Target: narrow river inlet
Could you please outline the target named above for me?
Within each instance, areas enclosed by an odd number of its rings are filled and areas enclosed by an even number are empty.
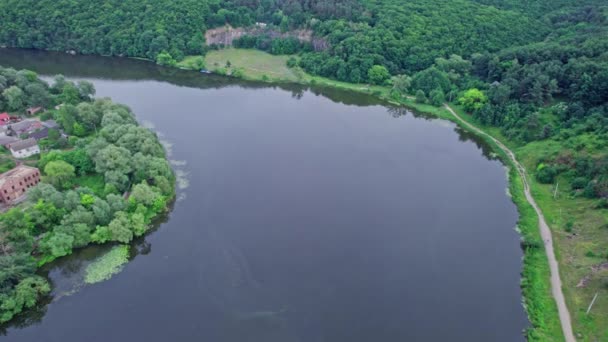
[[[107,281],[87,286],[81,281],[84,267],[109,250],[110,246],[88,247],[41,270],[54,284],[53,297],[0,330],[0,341],[85,341],[344,342],[401,341],[523,341],[528,322],[522,304],[520,282],[522,252],[516,230],[517,212],[508,195],[506,168],[480,144],[448,122],[416,115],[402,108],[393,108],[363,95],[334,90],[246,83],[132,60],[16,50],[0,49],[0,66],[31,69],[48,78],[60,73],[71,79],[92,81],[99,97],[109,97],[132,108],[139,121],[159,133],[167,148],[178,176],[178,201],[156,230],[131,246],[131,259],[118,274]]]

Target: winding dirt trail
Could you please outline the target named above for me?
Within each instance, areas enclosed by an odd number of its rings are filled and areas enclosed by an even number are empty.
[[[523,182],[525,196],[530,205],[533,207],[538,216],[540,233],[544,242],[546,254],[549,262],[551,278],[550,279],[553,297],[557,305],[560,320],[563,332],[566,342],[575,342],[576,340],[573,334],[570,315],[563,295],[558,263],[555,256],[551,231],[539,207],[532,196],[524,167],[520,164],[511,150],[499,141],[475,126],[462,119],[449,105],[445,104],[445,108],[459,121],[471,131],[489,138],[501,148],[509,157],[517,169]]]

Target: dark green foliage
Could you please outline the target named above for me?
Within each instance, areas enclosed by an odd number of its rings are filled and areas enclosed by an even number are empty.
[[[331,49],[321,54],[317,53],[303,56],[302,65],[305,70],[324,76],[352,82],[367,82],[366,71],[374,64],[384,65],[393,75],[401,73],[411,73],[422,70],[432,65],[436,58],[448,56],[452,54],[467,56],[480,51],[496,51],[514,45],[540,40],[548,31],[548,27],[536,20],[516,13],[478,5],[468,0],[441,1],[415,0],[411,1],[380,0],[382,1],[362,1],[366,11],[353,24],[343,20],[331,20],[323,22],[315,27],[315,32],[327,39]],[[316,64],[319,60],[334,66],[329,68]],[[429,92],[437,87],[432,87]]]
[[[540,183],[549,184],[553,183],[558,173],[557,169],[555,167],[542,164],[541,163],[537,169],[535,176],[536,178]]]
[[[429,97],[430,103],[434,105],[435,106],[442,106],[445,101],[445,95],[442,89],[438,88],[430,92]]]
[[[275,55],[286,55],[298,53],[304,51],[308,51],[311,49],[309,43],[300,42],[296,37],[276,38],[272,38],[266,35],[255,36],[249,35],[245,35],[233,41],[233,46],[239,48],[253,48],[268,52]]]
[[[154,60],[164,50],[179,60],[186,54],[199,54],[203,52],[203,42],[204,22],[209,13],[209,5],[207,1],[188,0],[113,0],[102,3],[77,0],[44,0],[40,1],[28,0],[23,1],[10,0],[0,2],[0,21],[4,23],[0,29],[0,42],[9,46],[64,51],[73,50],[86,54],[118,55],[144,57]]]
[[[450,90],[450,81],[446,72],[440,70],[435,67],[431,67],[427,69],[422,71],[415,74],[412,80],[412,87],[423,91],[427,94],[436,89],[441,89],[444,93]]]
[[[427,98],[423,90],[417,90],[416,92],[415,101],[418,103],[425,103],[427,102]]]
[[[58,100],[51,94],[51,90],[46,82],[37,78],[36,74],[32,71],[24,70],[18,71],[14,69],[0,67],[0,112],[6,111],[15,112],[19,114],[24,114],[26,108],[33,106],[40,106],[47,107],[55,104]]]

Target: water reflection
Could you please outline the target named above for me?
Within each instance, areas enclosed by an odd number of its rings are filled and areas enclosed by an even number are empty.
[[[361,106],[386,105],[388,114],[395,118],[403,117],[410,114],[415,117],[430,120],[438,119],[431,115],[417,112],[405,107],[392,105],[369,94],[359,93],[323,86],[308,86],[288,83],[270,84],[262,82],[248,81],[243,81],[211,74],[202,75],[198,72],[160,66],[150,62],[135,59],[112,57],[105,57],[90,55],[71,55],[59,52],[50,52],[34,50],[16,49],[0,49],[0,65],[10,66],[17,69],[28,69],[33,70],[42,75],[54,75],[61,74],[67,77],[80,78],[94,78],[116,80],[152,80],[166,82],[180,86],[204,89],[217,89],[236,86],[244,88],[277,88],[291,92],[291,97],[298,100],[308,91],[317,96],[322,96],[338,103]],[[494,158],[489,145],[475,135],[456,127],[462,141],[473,141],[481,149],[484,156]],[[71,66],[66,69],[66,64]]]
[[[500,165],[480,157],[480,150],[489,157],[487,145],[458,130],[455,138],[454,124],[387,104],[367,95],[326,88],[246,82],[163,67],[136,60],[0,49],[0,64],[32,69],[42,75],[63,74],[68,77],[92,79],[102,94],[129,104],[148,127],[165,132],[162,138],[178,177],[178,201],[170,222],[164,228],[133,243],[131,262],[114,280],[93,286],[82,286],[82,276],[87,266],[111,246],[87,247],[40,270],[54,282],[55,290],[47,302],[12,323],[8,338],[17,341],[88,341],[124,339],[154,341],[198,339],[223,342],[445,340],[483,336],[492,341],[521,341],[520,331],[525,324],[518,284],[521,257],[514,228],[516,213],[503,191],[506,182]],[[92,337],[102,319],[113,329]],[[39,325],[52,299],[57,303]],[[440,320],[446,331],[429,328]],[[457,142],[472,140],[478,147]],[[77,298],[67,295],[82,288]]]

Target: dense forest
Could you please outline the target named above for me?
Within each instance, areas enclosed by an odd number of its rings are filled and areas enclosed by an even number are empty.
[[[50,286],[45,279],[35,274],[37,266],[71,253],[73,249],[96,243],[111,241],[126,243],[148,231],[153,218],[166,209],[167,203],[174,195],[174,177],[170,166],[165,158],[164,150],[153,132],[139,126],[128,108],[105,99],[93,100],[94,88],[89,82],[71,83],[59,75],[51,86],[39,79],[34,72],[0,67],[0,110],[7,110],[14,115],[23,114],[28,105],[61,106],[42,114],[44,119],[55,119],[65,134],[57,134],[41,140],[40,144],[45,150],[39,160],[27,160],[42,171],[42,182],[28,191],[28,197],[26,202],[0,214],[0,323],[8,321],[16,314],[34,305],[40,297],[49,292]],[[124,193],[130,194],[126,200]]]

